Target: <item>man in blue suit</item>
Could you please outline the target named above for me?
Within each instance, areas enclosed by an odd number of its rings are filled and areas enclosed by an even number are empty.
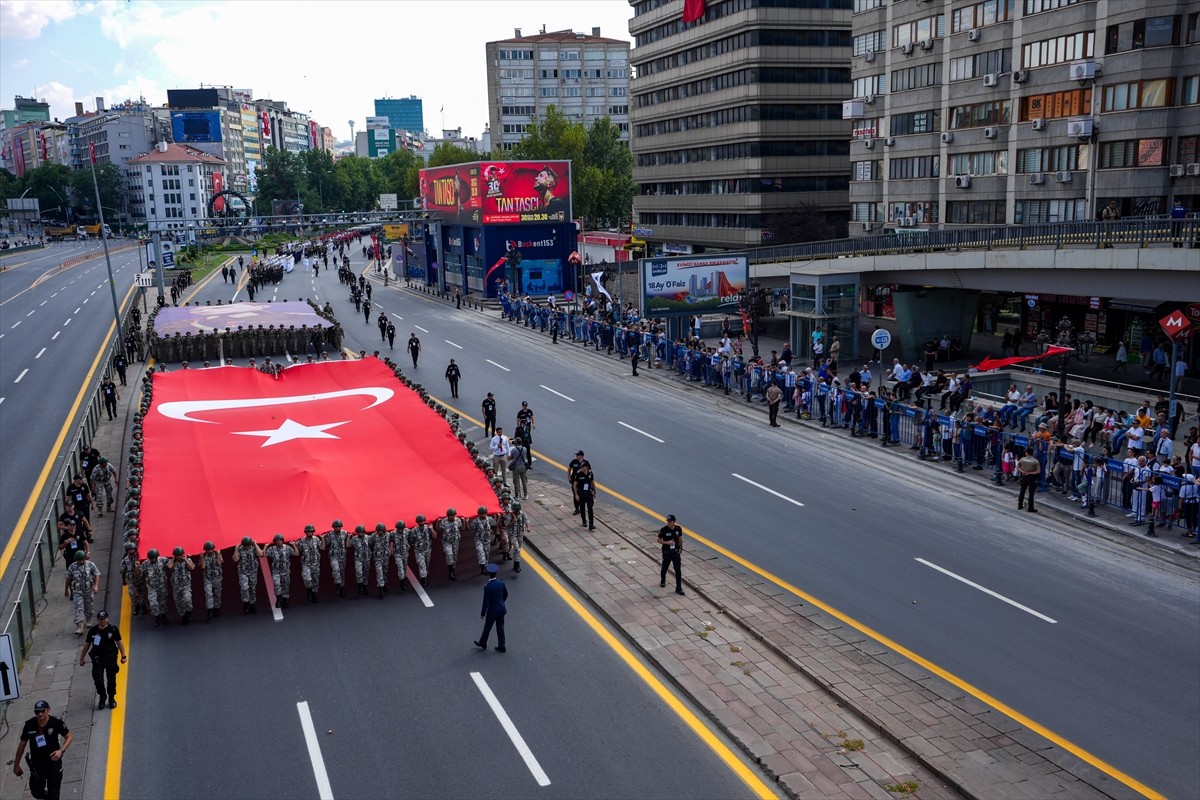
[[[484,587],[483,601],[480,618],[486,620],[480,640],[473,643],[481,649],[486,649],[491,630],[494,624],[497,632],[498,646],[494,649],[498,652],[506,652],[504,627],[506,611],[507,590],[503,580],[498,577],[499,566],[491,562],[485,567],[490,579]]]

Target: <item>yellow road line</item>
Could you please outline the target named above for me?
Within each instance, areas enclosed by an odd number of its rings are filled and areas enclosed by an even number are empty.
[[[632,671],[720,758],[722,762],[744,782],[758,798],[772,799],[778,796],[690,710],[683,703],[675,693],[665,685],[623,644],[555,578],[530,553],[524,553],[524,559],[553,590]]]
[[[131,606],[127,601],[127,592],[118,590],[120,609],[119,618],[128,660],[124,668],[118,672],[116,678],[117,696],[123,698],[110,714],[110,732],[106,766],[104,797],[114,800],[120,796],[125,716],[128,705],[128,696],[126,690],[128,683],[128,670],[134,662],[132,645]]]
[[[0,580],[2,580],[11,561],[13,554],[32,515],[40,502],[56,458],[73,426],[75,418],[94,377],[117,325],[114,320],[110,325],[99,349],[70,409],[55,441],[52,446],[33,489],[0,557]],[[122,309],[126,307],[135,288],[131,286],[120,305]]]
[[[870,627],[717,543],[686,528],[685,533],[695,541],[726,557],[748,570],[812,605],[962,690],[993,709],[1000,712],[1097,769],[1151,800],[1166,800],[1165,796],[986,692]],[[598,483],[597,487],[603,492],[652,518],[659,519],[664,517],[639,502]],[[435,397],[436,401],[457,412],[460,417],[482,427],[481,422]],[[534,450],[537,458],[565,472],[566,466]]]

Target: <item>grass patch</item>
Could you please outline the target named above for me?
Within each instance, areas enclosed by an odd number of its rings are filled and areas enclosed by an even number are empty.
[[[889,784],[884,786],[885,790],[896,794],[907,795],[911,795],[918,791],[919,785],[913,781],[908,781],[903,783]]]

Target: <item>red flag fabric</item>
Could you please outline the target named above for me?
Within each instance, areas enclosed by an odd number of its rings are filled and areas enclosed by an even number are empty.
[[[96,163],[96,154],[94,142],[89,142],[89,148],[90,160],[93,165],[97,164]]]
[[[686,23],[697,21],[703,17],[705,13],[705,4],[706,0],[684,0],[683,21]]]
[[[152,547],[166,553],[180,545],[190,554],[201,552],[205,540],[213,540],[219,549],[234,546],[246,534],[266,543],[277,532],[298,539],[307,523],[327,531],[330,521],[340,517],[349,527],[382,523],[390,527],[400,518],[411,525],[419,512],[434,520],[454,506],[461,515],[474,514],[479,504],[498,511],[498,505],[486,479],[444,421],[377,358],[299,365],[283,370],[279,379],[244,366],[156,373],[153,379],[153,403],[144,423],[144,475],[139,524],[143,552]]]
[[[1030,356],[1019,356],[997,359],[987,357],[974,368],[981,372],[986,372],[1000,369],[1004,367],[1016,364],[1040,360],[1071,351],[1072,348],[1054,345],[1050,345],[1044,353]]]

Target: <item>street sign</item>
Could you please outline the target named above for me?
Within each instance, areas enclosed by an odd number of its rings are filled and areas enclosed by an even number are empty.
[[[566,290],[564,293],[564,299],[568,302],[573,302],[575,295],[572,290]]]
[[[163,269],[174,269],[174,244],[167,239],[163,239],[161,245],[162,252],[161,255],[162,258],[161,265]]]
[[[876,329],[871,335],[871,342],[874,348],[881,351],[887,348],[892,341],[892,337],[889,331],[885,329]]]
[[[136,277],[135,286],[144,288],[153,287],[155,284],[155,273],[152,271],[147,271],[145,272],[139,272]]]
[[[14,657],[10,634],[0,634],[0,702],[6,702],[19,699],[20,693],[17,663]]]
[[[1182,312],[1176,310],[1159,320],[1159,325],[1164,332],[1173,342],[1186,337],[1190,332],[1192,324]]]

